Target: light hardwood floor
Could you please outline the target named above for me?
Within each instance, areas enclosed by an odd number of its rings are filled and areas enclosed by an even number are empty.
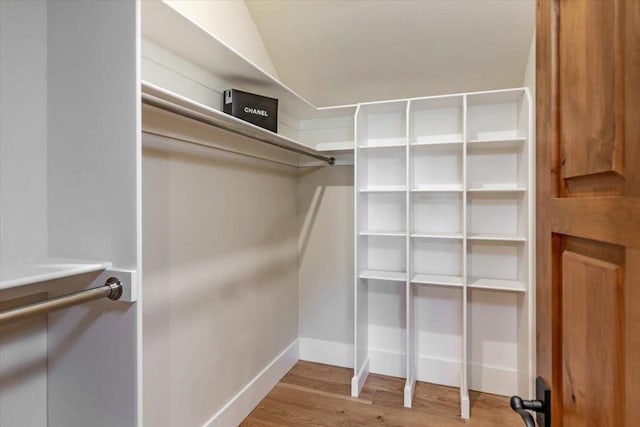
[[[359,398],[351,398],[350,393],[350,382],[354,370],[308,362],[300,361],[289,372],[270,392],[244,421],[242,427],[289,426],[463,426],[486,427],[507,426],[520,427],[525,425],[510,408],[506,397],[473,392],[470,393],[472,415],[470,420],[464,421],[459,416],[459,391],[454,388],[417,382],[412,409],[403,408],[403,395],[404,379],[372,374],[368,379]]]

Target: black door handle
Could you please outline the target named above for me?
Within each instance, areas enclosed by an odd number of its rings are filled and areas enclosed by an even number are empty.
[[[511,408],[521,416],[526,426],[527,427],[536,427],[536,425],[533,416],[527,410],[532,410],[537,412],[541,410],[543,406],[543,402],[536,400],[531,401],[529,400],[524,400],[518,396],[512,396],[510,400],[510,404]]]
[[[510,403],[511,408],[521,416],[526,426],[527,427],[536,427],[536,423],[530,411],[540,414],[537,417],[538,425],[541,427],[551,427],[550,409],[551,407],[550,394],[550,390],[544,381],[541,377],[536,377],[536,394],[539,400],[524,400],[519,396],[511,396]]]

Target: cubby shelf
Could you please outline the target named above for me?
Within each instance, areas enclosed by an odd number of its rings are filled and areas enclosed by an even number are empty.
[[[522,193],[526,191],[526,187],[513,187],[507,186],[501,187],[495,186],[497,187],[484,187],[468,188],[466,192],[473,193]]]
[[[467,287],[471,288],[503,291],[522,292],[522,293],[526,292],[526,286],[524,282],[512,280],[494,279],[479,278],[471,280]]]
[[[464,237],[462,233],[458,233],[436,232],[431,232],[429,233],[412,233],[411,236],[412,238],[435,239],[451,239],[460,240]]]
[[[411,188],[411,193],[421,193],[419,192],[428,193],[432,193],[443,192],[447,193],[456,192],[462,192],[463,188],[462,185],[452,184],[450,185],[425,185],[418,187]]]
[[[516,149],[521,149],[525,144],[527,138],[509,138],[507,139],[486,139],[484,140],[480,139],[472,140],[467,143],[467,150],[479,150],[486,151],[493,150]]]
[[[532,330],[533,302],[531,293],[533,250],[531,217],[533,200],[532,187],[531,102],[527,89],[514,89],[380,103],[359,105],[356,115],[356,146],[363,148],[355,151],[356,211],[356,230],[394,230],[390,231],[360,231],[356,243],[355,314],[355,371],[351,394],[357,397],[369,367],[388,363],[378,361],[369,365],[369,345],[379,350],[386,340],[397,354],[398,337],[404,336],[406,348],[404,406],[411,407],[415,380],[460,386],[461,416],[468,419],[470,413],[469,389],[501,394],[533,395],[534,336]],[[406,316],[401,325],[394,323],[393,331],[380,332],[377,316],[386,310],[381,301],[401,305]],[[445,373],[428,360],[461,360],[461,371]],[[368,286],[364,278],[405,282],[405,287]],[[386,190],[389,194],[360,195],[363,189],[370,192]],[[496,367],[506,374],[494,381]],[[385,144],[407,149],[386,149]],[[363,147],[376,146],[380,151]]]
[[[396,281],[405,282],[407,278],[406,272],[402,272],[379,270],[364,270],[359,273],[359,278],[363,279],[367,279],[389,281]]]
[[[434,147],[451,146],[462,145],[464,141],[460,140],[450,141],[443,140],[443,141],[421,142],[415,142],[410,144],[409,146],[412,147]]]
[[[391,185],[389,186],[373,186],[359,189],[358,191],[364,193],[370,193],[391,192],[406,192],[406,187],[404,186],[395,186]]]
[[[431,274],[414,274],[411,279],[411,283],[418,284],[423,284],[439,286],[463,287],[463,277],[461,276],[437,275]]]
[[[469,234],[466,238],[470,240],[487,241],[496,241],[519,242],[526,242],[526,237],[514,234],[500,234],[478,233],[473,234]]]
[[[358,147],[359,149],[364,150],[372,150],[391,149],[406,148],[406,144],[402,144],[392,143],[392,144],[370,145],[363,145]]]
[[[393,237],[406,237],[407,232],[397,231],[380,231],[364,230],[366,231],[361,231],[360,230],[359,235],[364,236],[372,236]]]

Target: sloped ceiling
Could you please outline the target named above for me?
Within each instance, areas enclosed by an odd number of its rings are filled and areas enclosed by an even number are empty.
[[[521,86],[535,26],[535,0],[245,0],[282,81],[318,106],[349,104],[359,102]]]

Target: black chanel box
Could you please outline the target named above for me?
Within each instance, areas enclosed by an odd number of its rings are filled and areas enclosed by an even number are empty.
[[[224,106],[223,111],[228,114],[253,124],[269,130],[273,132],[277,132],[278,99],[266,97],[234,89],[224,91]]]

